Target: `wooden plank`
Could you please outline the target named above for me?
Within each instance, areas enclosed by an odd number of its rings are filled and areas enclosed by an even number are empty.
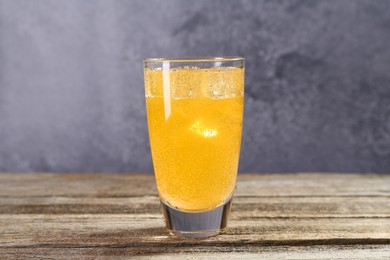
[[[390,218],[390,198],[386,197],[342,197],[272,197],[268,198],[264,197],[235,197],[233,201],[233,216],[236,218],[261,218],[265,217],[272,218],[284,217],[326,218],[364,217],[381,218]],[[160,214],[160,203],[157,196],[138,196],[140,197],[118,198],[56,197],[8,198],[0,198],[0,214]]]
[[[0,197],[38,197],[45,196],[90,197],[124,197],[152,195],[156,195],[157,191],[153,174],[133,174],[129,175],[125,174],[38,174],[13,174],[0,174]]]
[[[279,196],[295,197],[300,196],[317,196],[321,197],[342,196],[390,196],[390,175],[382,174],[346,174],[324,173],[303,173],[299,174],[270,174],[264,175],[260,174],[245,174],[239,175],[237,186],[237,196],[266,196],[264,197]]]
[[[253,220],[238,220],[232,219],[229,223],[229,227],[224,235],[198,240],[191,240],[170,236],[164,228],[163,220],[160,215],[125,214],[105,215],[90,214],[80,215],[52,215],[48,214],[36,215],[27,214],[17,215],[8,215],[2,214],[0,218],[0,247],[40,247],[48,246],[63,247],[110,246],[167,248],[186,245],[203,246],[209,247],[216,246],[246,246],[297,245],[304,246],[338,244],[390,244],[390,219],[351,218],[337,219],[311,219],[301,218],[273,219],[265,218]]]
[[[128,197],[135,196],[156,195],[157,192],[153,174],[38,174],[0,174],[0,197],[32,197],[49,196],[78,197]],[[382,174],[325,174],[306,173],[302,174],[239,174],[236,192],[237,196],[275,197],[286,196],[290,197],[301,196],[390,196],[390,175]]]
[[[137,259],[160,259],[164,260],[177,259],[255,259],[263,259],[272,260],[287,259],[316,260],[320,259],[325,260],[341,259],[388,260],[390,255],[390,246],[386,245],[342,245],[336,246],[323,245],[321,246],[309,246],[305,247],[297,246],[278,246],[262,247],[246,246],[233,248],[219,247],[178,247],[170,248],[171,252],[165,251],[145,252],[140,248],[137,252],[131,247],[120,247],[56,248],[45,247],[35,248],[0,248],[0,257],[7,259],[71,259],[77,258],[88,259],[106,259],[104,258],[126,259],[136,256]]]

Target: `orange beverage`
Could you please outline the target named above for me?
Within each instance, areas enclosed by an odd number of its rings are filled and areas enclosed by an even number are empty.
[[[235,185],[239,158],[242,126],[244,79],[244,68],[212,68],[180,67],[179,68],[157,69],[145,68],[145,87],[147,112],[150,140],[156,179],[160,197],[163,202],[182,211],[195,212],[211,210],[225,203],[232,195]]]

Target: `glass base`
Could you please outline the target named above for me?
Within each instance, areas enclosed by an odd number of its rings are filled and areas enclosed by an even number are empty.
[[[198,238],[214,236],[222,233],[227,224],[227,218],[230,212],[232,200],[231,197],[225,204],[218,207],[212,210],[203,212],[186,212],[178,210],[173,208],[161,201],[162,208],[167,228],[171,234],[184,237],[191,238]]]

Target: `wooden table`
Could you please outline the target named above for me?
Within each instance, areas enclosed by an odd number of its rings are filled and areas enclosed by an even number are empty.
[[[324,174],[275,174],[271,175],[245,174],[239,175],[232,211],[226,234],[205,239],[187,239],[169,236],[165,230],[153,175],[145,174],[0,174],[0,259],[52,258],[59,259],[77,258],[86,259],[117,256],[126,257],[173,259],[191,258],[218,259],[239,258],[292,259],[390,259],[390,175]]]

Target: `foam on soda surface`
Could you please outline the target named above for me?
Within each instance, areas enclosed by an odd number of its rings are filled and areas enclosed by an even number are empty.
[[[147,98],[156,97],[161,97],[169,93],[171,98],[177,99],[190,98],[198,98],[205,97],[214,99],[238,97],[243,96],[243,82],[244,68],[208,68],[186,67],[181,67],[179,68],[173,68],[169,69],[169,73],[165,73],[163,69],[145,69],[145,93]],[[163,78],[165,77],[169,77],[169,79]],[[165,89],[169,87],[169,91]]]

